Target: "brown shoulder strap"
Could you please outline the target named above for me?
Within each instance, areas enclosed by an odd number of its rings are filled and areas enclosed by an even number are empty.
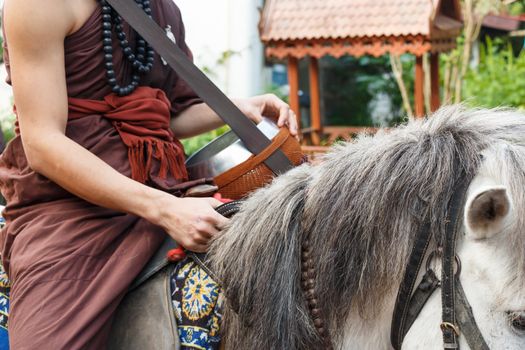
[[[143,37],[170,66],[194,91],[198,95],[212,108],[243,142],[248,150],[254,154],[258,154],[272,143],[222,92],[219,88],[212,83],[193,63],[182,51],[179,47],[168,38],[163,30],[132,0],[106,0],[110,5],[122,16],[133,29]],[[279,149],[265,160],[265,164],[276,174],[281,174],[293,167],[289,159]]]

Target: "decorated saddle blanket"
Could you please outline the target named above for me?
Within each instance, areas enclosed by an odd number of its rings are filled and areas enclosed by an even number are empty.
[[[201,267],[190,258],[187,258],[179,262],[171,278],[172,302],[176,320],[177,320],[181,349],[192,349],[215,350],[219,349],[220,341],[220,326],[222,318],[222,313],[223,299],[220,287]]]
[[[9,349],[9,342],[7,329],[8,327],[9,297],[10,291],[10,285],[9,280],[3,266],[0,261],[0,350],[5,350]],[[0,216],[0,227],[3,227],[5,224],[5,219]],[[1,206],[0,210],[3,209]]]
[[[2,265],[0,263],[0,350],[5,350],[9,349],[9,342],[7,329],[8,327],[9,295],[10,287],[9,281]]]
[[[220,343],[220,335],[219,331],[222,318],[222,306],[223,302],[222,295],[219,285],[202,269],[191,259],[187,258],[178,264],[171,278],[172,301],[174,314],[177,321],[181,347],[182,350],[196,349],[209,350],[218,350]],[[9,350],[8,327],[9,298],[10,284],[3,267],[0,262],[0,350]]]

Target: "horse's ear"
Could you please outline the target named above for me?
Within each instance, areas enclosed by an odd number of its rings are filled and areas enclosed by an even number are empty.
[[[468,234],[472,234],[474,239],[482,239],[489,238],[502,231],[504,227],[506,217],[508,216],[511,206],[509,197],[505,186],[493,186],[474,192],[467,201],[465,222],[467,227]]]

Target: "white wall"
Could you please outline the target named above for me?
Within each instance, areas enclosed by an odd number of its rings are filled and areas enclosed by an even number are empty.
[[[264,89],[263,47],[259,39],[258,29],[259,13],[258,8],[262,6],[262,0],[174,0],[181,10],[186,28],[187,41],[194,54],[196,64],[201,67],[207,66],[213,71],[209,75],[227,95],[238,97],[245,97],[261,93]],[[223,53],[230,50],[236,53],[223,65],[218,65],[217,60]]]

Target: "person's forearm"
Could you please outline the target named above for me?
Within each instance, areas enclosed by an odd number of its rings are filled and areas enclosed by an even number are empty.
[[[177,116],[172,119],[171,126],[175,136],[180,139],[191,137],[215,129],[225,124],[216,113],[205,103],[201,103],[190,107],[185,110]]]
[[[167,194],[139,183],[121,174],[99,158],[72,140],[57,131],[56,133],[48,133],[44,136],[39,136],[36,142],[25,142],[24,145],[31,168],[47,177],[76,196],[80,197],[91,203],[104,207],[141,216],[153,223],[158,222],[160,215],[160,203]]]
[[[248,98],[231,100],[243,114],[255,123],[259,123],[264,117],[269,118],[275,121],[279,127],[287,126],[293,136],[298,136],[297,118],[288,105],[276,96],[271,94],[267,94]],[[190,107],[177,116],[173,118],[171,126],[174,133],[177,138],[188,138],[217,128],[225,124],[216,113],[207,105],[203,103]]]

